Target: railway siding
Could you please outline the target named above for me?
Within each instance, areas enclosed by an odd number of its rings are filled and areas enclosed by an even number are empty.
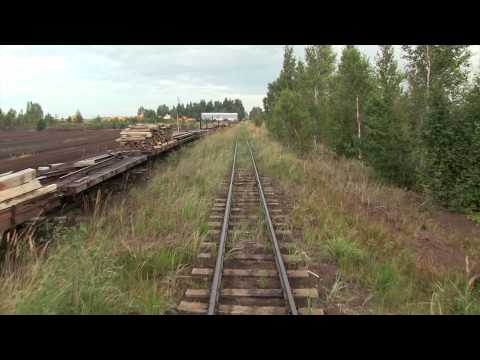
[[[79,194],[109,179],[121,174],[125,173],[159,155],[179,147],[186,143],[193,141],[208,133],[208,131],[191,131],[179,134],[178,138],[163,144],[152,150],[143,152],[137,151],[120,151],[108,154],[104,154],[95,158],[104,157],[106,158],[78,170],[71,167],[55,169],[45,173],[38,178],[42,185],[57,184],[57,191],[48,195],[23,202],[20,204],[0,210],[0,236],[6,231],[57,208],[67,201],[70,196]],[[78,160],[74,165],[83,162]]]

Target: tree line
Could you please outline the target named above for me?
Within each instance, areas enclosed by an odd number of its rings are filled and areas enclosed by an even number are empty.
[[[35,128],[40,131],[45,129],[48,127],[53,127],[61,125],[62,123],[69,124],[83,124],[84,119],[79,110],[72,116],[65,118],[60,118],[52,116],[50,113],[45,114],[40,104],[31,102],[27,102],[26,108],[25,112],[23,109],[18,112],[12,108],[7,112],[3,112],[0,107],[0,130],[27,129],[31,129]]]
[[[186,104],[181,103],[170,107],[166,105],[161,105],[157,107],[156,111],[152,109],[145,109],[142,105],[138,110],[137,115],[143,114],[145,120],[152,121],[161,121],[168,113],[173,119],[177,116],[184,116],[197,119],[200,119],[201,113],[206,112],[215,112],[238,113],[239,120],[243,120],[247,115],[243,104],[240,99],[230,99],[226,98],[222,101],[208,101],[202,100],[198,102],[190,102]]]
[[[74,115],[63,118],[53,117],[50,113],[45,114],[40,104],[31,102],[27,102],[26,111],[21,110],[17,113],[14,109],[4,112],[0,108],[0,130],[27,129],[36,129],[40,131],[50,127],[74,127],[78,126],[94,128],[123,128],[131,124],[139,123],[138,116],[105,119],[100,116],[88,120],[83,117],[79,110]],[[142,106],[138,109],[137,115],[143,115],[143,122],[163,122],[165,115],[169,114],[174,120],[177,116],[184,116],[199,119],[202,112],[237,112],[241,121],[247,116],[241,99],[230,99],[226,98],[222,101],[208,101],[202,100],[198,103],[190,102],[186,104],[180,104],[173,106],[162,105],[158,106],[156,110],[147,109]]]
[[[401,47],[401,55],[406,63],[405,69],[399,68],[392,45],[380,45],[373,64],[353,44],[344,47],[339,60],[331,45],[314,45],[305,48],[305,61],[295,58],[292,46],[285,46],[283,64],[278,78],[269,84],[263,107],[251,109],[250,118],[258,125],[264,123],[272,135],[302,155],[310,152],[323,142],[341,156],[360,159],[373,167],[378,175],[387,181],[415,190],[425,191],[443,204],[457,210],[480,210],[480,76],[471,70],[471,51],[469,45],[405,45]]]

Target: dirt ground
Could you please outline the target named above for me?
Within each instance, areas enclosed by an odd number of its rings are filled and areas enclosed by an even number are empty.
[[[120,130],[112,129],[87,130],[79,129],[65,130],[63,129],[48,129],[40,132],[27,130],[17,131],[0,131],[0,173],[7,172],[11,170],[16,171],[28,168],[32,168],[53,163],[76,161],[88,157],[97,155],[103,153],[107,150],[119,149],[119,145],[114,140],[119,137]]]

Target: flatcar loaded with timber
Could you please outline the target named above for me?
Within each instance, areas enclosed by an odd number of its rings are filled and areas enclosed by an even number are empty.
[[[60,163],[41,166],[37,169],[27,169],[16,172],[9,172],[0,174],[0,237],[7,231],[32,219],[37,218],[60,206],[69,200],[71,196],[79,194],[118,175],[123,174],[138,166],[143,164],[161,154],[177,148],[207,134],[215,129],[178,132],[172,132],[169,126],[164,125],[136,124],[121,132],[121,137],[117,140],[124,146],[123,150],[114,152],[110,151],[104,154],[72,163]]]

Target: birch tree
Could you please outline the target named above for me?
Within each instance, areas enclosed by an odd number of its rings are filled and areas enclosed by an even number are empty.
[[[333,99],[333,110],[331,126],[330,142],[334,149],[341,154],[348,156],[360,156],[361,128],[361,123],[364,116],[364,105],[372,88],[372,69],[366,57],[360,53],[356,47],[348,44],[343,50],[337,74],[334,80],[335,84],[335,91]],[[357,96],[358,98],[358,108],[357,105]]]

